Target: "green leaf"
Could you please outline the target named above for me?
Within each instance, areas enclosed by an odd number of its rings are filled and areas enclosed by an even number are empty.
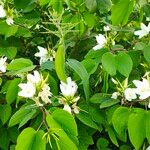
[[[62,45],[60,45],[57,50],[55,58],[55,69],[58,77],[61,81],[66,82],[66,77],[67,79],[65,72],[65,53],[64,46]]]
[[[79,106],[81,109],[80,113],[75,116],[84,124],[94,129],[97,129],[98,131],[99,128],[95,122],[93,120],[92,116],[91,116],[89,111],[88,108],[89,110],[88,106],[85,105],[81,106],[83,105]]]
[[[1,136],[0,137],[0,148],[3,150],[8,150],[9,149],[9,145],[10,141],[8,133],[6,128],[2,127],[1,129],[0,127],[0,135],[3,135]]]
[[[126,107],[120,107],[116,109],[112,117],[112,122],[115,130],[124,142],[126,142],[127,139],[125,138],[127,138],[126,135],[127,137],[126,133],[128,121],[128,116],[129,118],[130,113],[129,109]]]
[[[17,124],[21,123],[20,126],[24,125],[29,119],[31,119],[34,114],[35,112],[36,114],[35,109],[37,108],[32,108],[30,105],[28,106],[23,107],[16,112],[11,118],[9,122],[9,125],[7,126],[11,127]]]
[[[98,5],[97,3],[98,7],[98,8],[100,12],[101,13],[108,13],[106,12],[110,11],[112,4],[111,0],[97,0]]]
[[[3,124],[5,124],[8,120],[11,114],[12,110],[10,105],[6,104],[7,105],[0,105],[0,118]]]
[[[93,28],[95,24],[95,16],[94,15],[89,13],[90,12],[86,12],[82,15],[84,15],[84,20],[86,24],[89,28]]]
[[[6,38],[11,37],[9,36],[15,35],[16,31],[17,33],[18,27],[17,25],[10,26],[5,22],[0,22],[0,34],[5,35]]]
[[[57,12],[59,14],[61,14],[63,10],[62,0],[51,0],[50,3],[50,7],[51,5],[55,12]]]
[[[24,9],[30,5],[35,1],[33,0],[14,0],[15,7],[18,9]]]
[[[76,136],[78,135],[77,128],[77,126],[75,120],[73,116],[67,112],[61,109],[56,109],[52,114],[54,120],[63,128],[66,133],[71,135]]]
[[[79,76],[81,78],[83,85],[84,91],[86,98],[87,99],[88,99],[90,94],[89,85],[89,76],[87,71],[83,65],[78,61],[74,59],[69,59],[67,63]]]
[[[96,143],[98,150],[108,150],[108,147],[109,143],[107,139],[103,138],[99,138],[97,141],[97,145]]]
[[[43,6],[49,3],[49,0],[39,0],[39,4],[42,6]]]
[[[14,102],[17,97],[18,93],[18,89],[19,89],[18,85],[21,81],[21,79],[20,78],[16,78],[12,80],[9,85],[7,91],[6,96],[6,100],[8,104],[10,104]]]
[[[131,142],[135,148],[137,150],[139,150],[143,143],[146,135],[145,131],[146,132],[145,124],[146,124],[145,118],[146,120],[145,115],[145,111],[141,109],[135,109],[133,113],[129,116],[128,123],[128,129],[129,137]]]
[[[103,93],[98,93],[94,94],[90,99],[90,102],[93,103],[99,104],[106,100],[110,99],[110,95]]]
[[[16,150],[46,150],[46,140],[44,137],[43,139],[44,133],[42,130],[36,131],[32,128],[29,127],[29,128],[24,129],[18,137],[17,141]]]
[[[132,60],[130,56],[124,52],[119,52],[117,56],[116,57],[116,65],[117,69],[120,73],[126,77],[128,77],[130,73],[132,70],[133,64]]]
[[[145,118],[146,122],[146,137],[149,143],[150,143],[150,111],[146,111],[146,120]]]
[[[120,25],[118,24],[124,25],[126,24],[131,13],[134,7],[134,0],[119,0],[117,3],[112,6],[111,12],[111,16],[112,24],[115,25]]]
[[[67,135],[66,133],[61,127],[53,118],[50,114],[47,114],[46,119],[48,125],[52,130],[55,135],[57,135],[58,138],[56,139],[55,137],[55,141],[58,143],[59,149],[63,150],[70,149],[77,150],[77,147],[73,142]]]
[[[9,46],[3,47],[4,46],[0,47],[0,54],[1,56],[5,56],[10,59],[12,59],[16,56],[17,52],[17,47],[10,46],[9,48]]]
[[[100,107],[101,109],[104,108],[112,106],[120,102],[118,99],[112,99],[110,98],[106,100],[101,103]]]
[[[109,74],[113,76],[114,75],[116,74],[116,64],[115,55],[111,54],[113,53],[106,52],[108,53],[103,54],[102,59],[102,64],[104,68]]]
[[[14,71],[19,70],[32,66],[33,66],[33,62],[29,59],[21,58],[17,58],[19,59],[15,59],[10,62],[10,64],[8,64],[7,69],[8,70],[16,70]]]
[[[114,129],[110,126],[108,128],[108,133],[110,140],[111,138],[112,143],[116,145],[118,147],[119,147],[115,133]]]
[[[96,0],[85,0],[86,7],[90,10],[88,11],[91,11],[92,12],[96,10],[97,6],[97,4]]]
[[[149,64],[150,62],[150,45],[149,45],[147,46],[143,49],[143,51],[144,57]]]

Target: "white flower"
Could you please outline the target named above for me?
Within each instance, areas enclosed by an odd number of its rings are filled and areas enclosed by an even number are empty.
[[[148,146],[146,150],[150,150],[150,146]]]
[[[96,35],[96,40],[98,44],[94,47],[93,46],[93,50],[97,50],[103,48],[107,42],[107,41],[104,35],[100,34],[97,36]]]
[[[110,31],[110,27],[108,26],[104,26],[103,28],[105,32]]]
[[[7,17],[6,22],[8,25],[13,25],[14,23],[14,21],[12,17]]]
[[[42,80],[40,75],[38,71],[34,71],[34,75],[30,74],[27,75],[27,79],[29,83],[30,82],[33,84],[37,84]]]
[[[28,82],[26,83],[21,83],[18,85],[21,89],[23,91],[21,91],[17,94],[22,97],[28,98],[32,98],[34,95],[36,91],[36,89],[34,85],[32,83]]]
[[[114,92],[111,97],[113,99],[117,99],[118,95],[118,92]]]
[[[51,50],[51,54],[49,54],[48,50],[40,46],[38,46],[39,52],[35,53],[35,54],[36,57],[40,57],[40,65],[45,62],[49,60],[52,61],[53,61],[53,59],[55,56],[55,51],[53,50]]]
[[[148,108],[150,108],[150,102],[149,100]]]
[[[40,99],[44,102],[46,103],[44,104],[51,103],[51,100],[49,98],[52,94],[50,91],[50,87],[46,84],[44,84],[41,90],[38,95],[38,96],[42,98]]]
[[[147,79],[143,78],[143,81],[135,80],[133,82],[137,88],[136,89],[136,95],[137,93],[140,97],[138,98],[143,99],[145,99],[149,97],[150,97],[150,83]]]
[[[134,34],[138,36],[140,37],[138,38],[141,38],[149,34],[150,30],[150,22],[147,27],[145,24],[141,23],[141,30],[135,31]]]
[[[60,88],[63,96],[68,97],[69,96],[73,97],[77,91],[77,87],[78,88],[75,82],[70,79],[72,78],[68,77],[67,79],[67,83],[65,83],[61,81]]]
[[[67,104],[63,106],[65,107],[62,109],[70,113],[71,115],[71,107]]]
[[[0,58],[0,72],[6,72],[6,63],[7,57],[4,57]]]
[[[0,5],[0,18],[2,18],[6,17],[6,13],[2,5]]]
[[[126,99],[126,100],[131,101],[132,101],[132,100],[137,98],[136,94],[136,90],[131,88],[127,88],[126,90],[125,88],[124,95]]]

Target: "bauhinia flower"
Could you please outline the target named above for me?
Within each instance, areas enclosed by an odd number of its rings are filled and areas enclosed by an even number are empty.
[[[68,97],[69,96],[73,97],[77,91],[77,87],[78,88],[75,82],[70,79],[72,78],[68,77],[67,79],[67,83],[65,83],[61,81],[60,88],[63,96]]]
[[[39,52],[35,53],[36,58],[37,57],[40,57],[40,65],[45,62],[49,60],[52,61],[53,61],[53,60],[55,57],[55,51],[53,50],[47,50],[47,49],[40,46],[38,46]]]
[[[77,85],[69,76],[67,79],[67,82],[66,83],[61,81],[60,88],[62,96],[59,100],[60,103],[64,105],[64,108],[62,108],[70,113],[71,113],[72,110],[75,113],[79,113],[79,110],[77,106],[77,103],[80,97],[79,96],[75,97],[75,95],[77,91],[78,86]]]
[[[49,97],[53,96],[52,95],[51,91],[50,93],[50,88],[46,82],[45,84],[46,80],[44,80],[42,75],[37,71],[34,71],[34,74],[28,74],[27,77],[27,83],[20,83],[18,86],[21,88],[22,92],[21,90],[18,94],[19,96],[32,99],[34,102],[35,100],[36,105],[38,106],[42,106],[44,101],[44,105],[45,104],[51,103],[51,101]]]
[[[103,28],[105,32],[110,31],[110,27],[108,26],[104,26]]]
[[[118,92],[114,92],[111,97],[113,99],[117,99],[118,95],[119,95]]]
[[[150,146],[149,145],[146,149],[146,150],[150,150]]]
[[[48,98],[52,96],[52,93],[50,91],[50,86],[49,88],[48,84],[44,84],[44,85],[38,95],[38,96],[42,98],[40,99],[44,102],[46,103],[44,104],[51,103],[51,100]]]
[[[35,94],[36,90],[36,88],[32,83],[28,82],[26,83],[22,83],[18,85],[21,89],[23,91],[21,91],[17,94],[22,97],[28,98],[32,98]]]
[[[14,23],[14,21],[12,17],[7,17],[6,22],[8,25],[13,25]]]
[[[6,17],[6,13],[3,6],[1,4],[0,7],[0,18],[5,18]]]
[[[7,68],[6,64],[7,65],[6,63],[7,57],[4,57],[0,58],[0,72],[6,72],[6,66]]]
[[[134,34],[138,36],[140,37],[138,38],[141,38],[148,35],[150,31],[150,22],[147,27],[145,24],[141,23],[141,30],[135,31]]]
[[[5,18],[6,16],[6,22],[8,25],[12,25],[14,23],[13,19],[12,15],[13,17],[12,13],[14,12],[12,10],[8,8],[8,10],[7,14],[3,6],[1,4],[0,6],[0,18]]]
[[[137,98],[136,91],[134,88],[126,88],[124,92],[124,97],[125,95],[126,100],[131,101],[132,101],[132,100]]]
[[[150,97],[150,81],[145,78],[144,77],[142,81],[136,80],[133,81],[134,85],[135,83],[136,89],[136,94],[140,95],[139,96],[139,99],[142,99],[140,100],[145,99],[149,97]]]
[[[97,36],[96,35],[96,40],[98,44],[94,47],[93,46],[93,50],[98,50],[104,47],[107,42],[107,40],[104,35],[100,34]]]

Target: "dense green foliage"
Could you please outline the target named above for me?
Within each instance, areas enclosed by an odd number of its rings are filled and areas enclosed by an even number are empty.
[[[0,149],[5,150],[85,150],[144,150],[150,145],[150,43],[150,22],[150,5],[149,0],[0,0],[0,101]],[[66,88],[66,84],[70,84],[70,88]],[[7,60],[3,61],[7,56]],[[68,95],[69,91],[72,94]]]

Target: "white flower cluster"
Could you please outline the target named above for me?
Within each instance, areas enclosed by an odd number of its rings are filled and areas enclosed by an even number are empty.
[[[133,80],[133,82],[136,88],[126,88],[123,92],[123,94],[126,100],[130,101],[134,100],[138,98],[141,100],[144,100],[150,97],[150,81],[147,77],[147,80],[146,78],[142,78],[142,81],[137,80]],[[115,92],[112,94],[112,98],[117,99],[117,98],[120,94],[119,92]],[[150,107],[150,101],[148,107],[149,109]]]
[[[60,99],[59,100],[60,104],[63,104],[64,106],[64,108],[62,108],[70,113],[73,111],[75,113],[79,113],[79,108],[77,107],[77,103],[80,97],[78,96],[79,97],[75,97],[75,95],[77,91],[78,86],[77,85],[70,77],[67,78],[67,82],[65,83],[61,81],[60,88],[62,95]]]
[[[141,38],[148,35],[150,31],[150,22],[147,27],[145,24],[141,23],[141,30],[135,31],[134,34],[138,36],[140,37],[138,38]]]
[[[40,75],[38,71],[34,71],[34,75],[30,74],[27,75],[27,83],[21,83],[18,85],[21,89],[21,90],[18,94],[19,96],[27,98],[32,98],[30,99],[34,100],[38,107],[39,106],[43,106],[43,103],[48,104],[46,103],[51,103],[51,100],[48,98],[51,97],[52,93],[50,91],[50,87],[45,83],[45,79],[44,81],[42,75]]]
[[[0,18],[5,18],[6,16],[6,23],[9,25],[13,25],[14,23],[12,16],[7,15],[7,14],[3,6],[4,5],[0,5]]]
[[[0,72],[4,72],[2,73],[6,72],[7,62],[6,64],[7,57],[3,57],[1,58],[0,59]]]
[[[47,50],[47,49],[40,46],[38,46],[39,52],[35,53],[35,56],[40,58],[40,65],[45,62],[49,60],[52,61],[53,61],[53,60],[55,57],[55,51],[50,49],[51,50]]]

